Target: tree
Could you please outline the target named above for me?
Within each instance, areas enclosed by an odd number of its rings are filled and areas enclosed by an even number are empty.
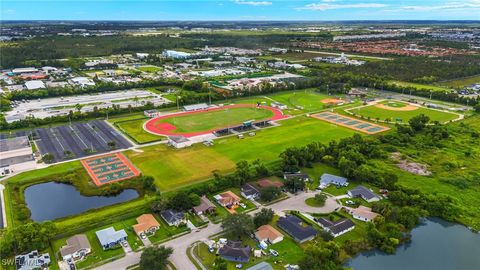
[[[293,178],[288,178],[284,183],[285,187],[290,191],[294,193],[298,191],[299,190],[304,190],[304,189],[306,185],[305,181],[297,177],[291,177]]]
[[[231,236],[239,238],[243,236],[248,236],[252,233],[255,228],[252,218],[248,214],[243,213],[239,214],[235,214],[227,216],[223,221],[221,226],[225,230],[227,234],[231,235]]]
[[[156,189],[156,187],[154,183],[154,178],[150,176],[144,176],[142,179],[142,184],[144,189],[152,191],[155,191]]]
[[[47,221],[49,222],[37,223],[35,222],[13,227],[5,232],[0,240],[0,257],[8,257],[15,254],[19,254],[33,250],[43,250],[49,247],[49,242],[53,236],[57,235],[57,229],[54,223]]]
[[[141,255],[140,261],[139,265],[141,270],[161,270],[166,269],[168,262],[169,256],[173,253],[173,249],[169,247],[162,246],[158,247],[151,246],[146,248]]]
[[[480,102],[478,103],[474,106],[474,109],[476,113],[480,113]]]
[[[109,141],[107,144],[107,145],[110,149],[114,149],[116,146],[116,142],[114,141]]]
[[[414,117],[409,120],[409,124],[413,130],[418,131],[416,132],[423,130],[426,126],[426,125],[430,120],[431,119],[427,116],[423,114],[421,114],[419,115]]]
[[[315,195],[314,198],[315,201],[317,206],[324,206],[327,198],[327,195],[323,193],[319,193]]]
[[[168,201],[168,208],[172,208],[178,210],[188,210],[190,209],[197,204],[199,204],[199,200],[198,195],[196,197],[192,196],[184,191],[182,191],[175,193]]]
[[[246,161],[242,160],[236,164],[236,173],[237,175],[240,179],[242,184],[246,181],[252,178],[251,167],[251,165]]]
[[[268,208],[262,208],[260,212],[257,212],[254,216],[253,221],[255,225],[256,228],[261,227],[259,226],[265,225],[271,222],[274,216],[274,212],[272,209]]]
[[[53,163],[54,159],[55,159],[53,154],[49,153],[46,153],[46,154],[42,156],[42,158],[43,162],[49,164],[49,163]]]
[[[299,263],[300,269],[331,270],[343,269],[341,265],[341,261],[339,257],[341,249],[334,241],[330,241],[328,242],[321,242],[317,244],[313,244],[308,246],[305,250],[305,256],[301,259]]]
[[[227,261],[220,257],[216,257],[215,261],[214,259],[213,267],[210,269],[215,270],[227,270]]]
[[[273,186],[269,186],[271,187],[267,187],[260,190],[260,196],[261,200],[266,201],[264,202],[269,202],[277,198],[281,193],[281,192],[280,188]]]

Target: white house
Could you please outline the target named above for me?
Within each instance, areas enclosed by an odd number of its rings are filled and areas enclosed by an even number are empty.
[[[360,206],[356,208],[344,207],[345,210],[354,218],[358,220],[369,222],[379,215],[378,213],[372,212],[372,209],[368,207],[360,205]]]

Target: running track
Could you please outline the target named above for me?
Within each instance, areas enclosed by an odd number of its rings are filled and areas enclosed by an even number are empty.
[[[176,113],[154,118],[146,122],[144,126],[145,130],[151,133],[164,136],[179,135],[186,137],[190,137],[202,135],[211,133],[215,131],[227,127],[219,127],[215,129],[208,130],[196,132],[175,132],[176,128],[175,126],[168,123],[156,123],[160,120],[178,116],[182,116],[186,115],[195,114],[214,111],[219,111],[225,109],[245,107],[250,107],[254,108],[258,106],[251,104],[234,104],[236,105],[231,105],[219,107],[211,108],[205,110],[195,111],[182,112]],[[287,118],[281,111],[275,108],[268,106],[259,106],[259,108],[271,111],[274,115],[270,118],[264,120],[273,120],[271,121],[279,120]]]

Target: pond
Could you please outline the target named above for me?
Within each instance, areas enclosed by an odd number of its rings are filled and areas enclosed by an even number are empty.
[[[399,247],[394,255],[388,255],[382,252],[377,251],[365,252],[352,259],[347,265],[355,270],[382,270],[386,269],[393,270],[423,270],[427,269],[444,270],[476,270],[480,269],[480,234],[472,232],[462,225],[451,223],[438,219],[429,219],[424,221],[422,225],[412,230],[412,242]]]
[[[25,189],[24,194],[26,203],[31,213],[31,219],[38,222],[57,219],[71,215],[79,214],[88,210],[101,207],[115,204],[131,200],[137,198],[139,195],[137,191],[133,189],[127,189],[115,196],[83,196],[74,186],[67,184],[50,182],[30,186]]]

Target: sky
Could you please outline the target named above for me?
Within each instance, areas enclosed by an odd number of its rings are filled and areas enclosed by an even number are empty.
[[[274,20],[313,20],[320,21],[343,20],[480,20],[480,0],[316,0],[154,0],[9,0],[0,0],[0,20],[143,20],[154,21],[177,20],[189,21],[194,20],[210,21],[217,20],[243,20],[247,21]]]

